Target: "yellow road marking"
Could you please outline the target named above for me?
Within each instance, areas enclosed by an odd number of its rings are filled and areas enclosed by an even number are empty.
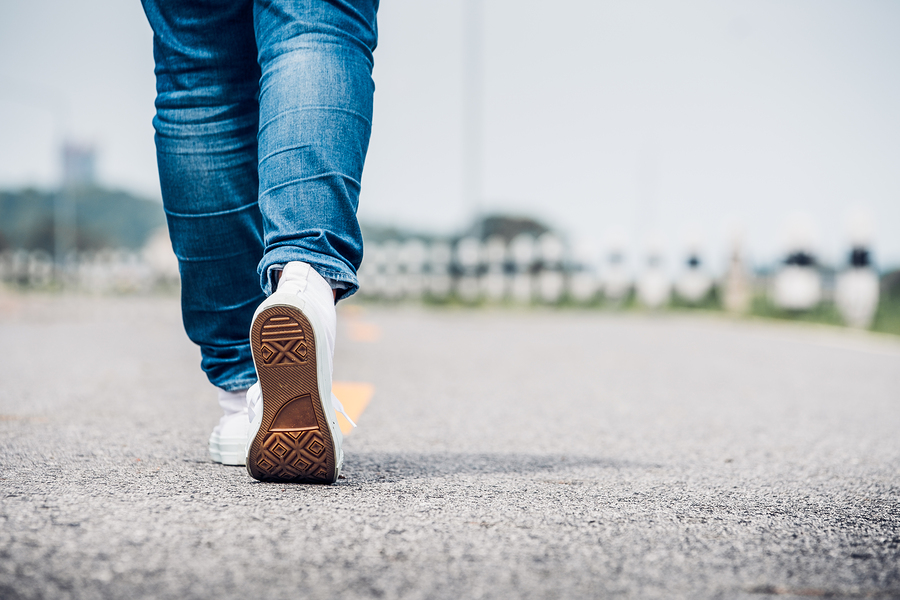
[[[332,390],[335,396],[339,399],[345,410],[352,420],[358,424],[360,417],[369,403],[374,392],[374,386],[368,383],[354,382],[339,382],[335,381],[332,385]],[[337,417],[342,432],[346,437],[352,430],[352,425],[338,412]]]
[[[341,320],[346,324],[347,332],[351,340],[358,342],[375,342],[379,340],[381,336],[381,328],[377,325],[366,321],[361,318],[364,312],[362,308],[354,305],[350,305],[342,308],[340,312],[342,318]]]
[[[381,335],[381,329],[375,324],[357,320],[352,320],[348,322],[348,332],[351,339],[358,342],[377,342]]]

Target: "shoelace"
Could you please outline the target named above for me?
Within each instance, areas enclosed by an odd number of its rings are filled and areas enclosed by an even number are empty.
[[[262,400],[261,389],[258,382],[250,387],[247,392],[248,412],[248,417],[251,422],[254,420],[256,412]],[[357,427],[354,421],[347,414],[340,400],[332,392],[331,397],[332,404],[336,411],[343,415],[348,422],[355,428]]]
[[[355,428],[358,426],[355,423],[347,414],[338,398],[337,398],[332,391],[331,397],[332,403],[336,411],[343,415],[348,422]]]

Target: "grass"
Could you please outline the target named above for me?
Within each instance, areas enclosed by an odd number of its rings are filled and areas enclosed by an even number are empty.
[[[772,304],[766,296],[756,296],[751,305],[750,314],[758,317],[833,325],[839,326],[844,324],[838,309],[833,303],[823,302],[812,309],[803,311],[794,311],[782,309]]]
[[[823,302],[813,309],[806,311],[792,311],[781,309],[771,303],[765,294],[757,294],[751,304],[749,315],[761,318],[823,324],[838,326],[844,326],[843,320],[836,306],[831,302]],[[873,324],[868,330],[900,336],[900,297],[882,296],[877,312]],[[618,303],[607,302],[599,298],[586,304],[574,302],[565,298],[556,305],[560,308],[587,309],[592,310],[645,311],[632,291],[628,296]],[[665,310],[690,312],[692,311],[719,312],[723,310],[715,287],[705,299],[695,304],[689,303],[674,295]],[[464,302],[453,296],[441,299],[423,297],[423,303],[434,306],[474,307],[485,306],[516,306],[510,301],[494,305],[482,300],[475,302]],[[373,301],[367,298],[366,302]]]
[[[883,297],[879,307],[871,330],[889,334],[900,335],[900,298]]]

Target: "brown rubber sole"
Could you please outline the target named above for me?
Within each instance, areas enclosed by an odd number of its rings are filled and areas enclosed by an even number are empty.
[[[262,481],[329,483],[335,482],[336,457],[334,445],[318,390],[315,337],[310,323],[299,309],[286,305],[276,305],[265,309],[257,316],[252,325],[250,335],[251,346],[262,395],[263,415],[260,427],[249,448],[246,465],[251,476]]]

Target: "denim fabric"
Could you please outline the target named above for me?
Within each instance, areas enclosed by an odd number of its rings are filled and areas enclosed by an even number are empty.
[[[225,390],[244,389],[256,381],[248,337],[252,314],[267,294],[273,292],[273,272],[292,260],[309,263],[345,297],[357,290],[356,272],[362,259],[362,239],[356,216],[363,166],[370,135],[374,86],[371,76],[375,44],[377,0],[141,0],[153,31],[157,84],[155,127],[160,182],[171,240],[181,268],[183,323],[190,339],[201,347],[202,367],[213,384]]]

